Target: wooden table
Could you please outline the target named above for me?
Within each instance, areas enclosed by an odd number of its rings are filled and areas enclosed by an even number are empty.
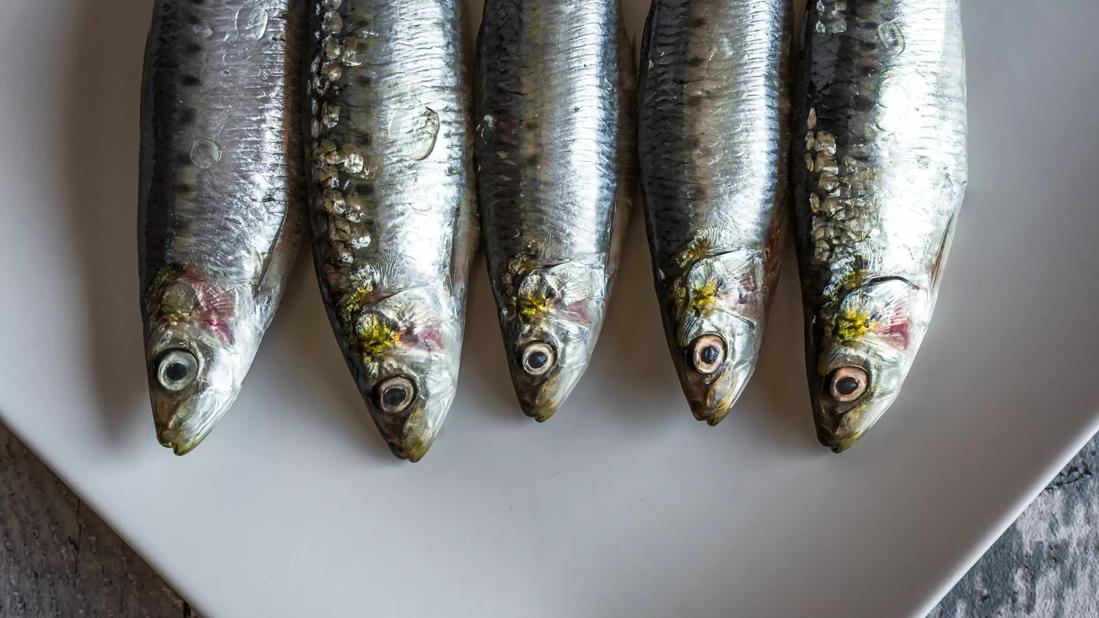
[[[0,618],[31,616],[194,616],[191,609],[159,576],[66,488],[27,448],[0,425]],[[1099,476],[1099,438],[1095,439],[1076,457],[931,614],[930,618],[993,617],[1099,617]]]

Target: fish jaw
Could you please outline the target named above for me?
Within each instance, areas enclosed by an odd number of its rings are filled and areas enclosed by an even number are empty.
[[[731,360],[714,375],[703,376],[686,363],[682,363],[679,372],[680,382],[694,418],[711,426],[716,426],[729,414],[746,387],[754,369],[752,358],[739,361]]]
[[[548,308],[536,315],[510,310],[506,304],[500,313],[502,333],[508,347],[509,367],[513,386],[522,411],[527,416],[541,423],[549,420],[570,395],[585,373],[599,335],[605,308],[603,287],[588,287],[586,292],[580,293],[578,283],[562,294]],[[547,369],[531,367],[530,360],[539,350],[552,360]]]
[[[730,412],[753,374],[760,345],[766,307],[763,262],[751,252],[739,251],[696,257],[689,248],[677,261],[685,265],[678,276],[663,280],[661,291],[665,329],[681,386],[695,418],[712,426],[719,424]]]
[[[182,342],[174,338],[154,347],[148,361],[150,397],[158,441],[178,455],[187,454],[200,444],[227,412],[237,398],[244,376],[251,361],[251,355],[245,360],[238,357],[233,350],[217,347],[208,341],[191,340]],[[197,359],[191,384],[178,390],[165,383],[164,366],[172,362],[172,356],[181,354]]]
[[[329,304],[331,320],[347,362],[373,421],[392,452],[398,458],[417,463],[424,457],[438,436],[456,394],[463,329],[456,301],[441,290],[423,287],[407,289],[380,300],[368,298],[357,311],[334,312]],[[395,407],[386,401],[386,394],[395,384],[408,392],[408,401]]]
[[[146,360],[150,398],[158,441],[178,455],[186,454],[198,446],[233,404],[255,355],[259,340],[265,328],[265,317],[256,309],[254,299],[237,286],[227,282],[212,282],[192,273],[183,274],[167,271],[147,295],[144,315]]]
[[[711,426],[716,426],[729,414],[746,387],[754,371],[758,345],[756,327],[747,321],[734,319],[724,328],[716,329],[711,327],[692,335],[690,326],[684,329],[680,324],[681,339],[673,343],[672,352],[681,386],[694,418]],[[722,359],[711,369],[700,370],[698,357],[703,347],[711,344],[723,348]]]
[[[175,454],[181,456],[190,452],[201,443],[236,400],[237,391],[201,390],[183,399],[178,399],[153,391],[152,399],[157,437],[161,445],[172,450]]]
[[[826,339],[818,350],[811,350],[808,356],[809,364],[810,397],[818,440],[824,446],[836,453],[842,453],[854,445],[885,413],[897,397],[909,364],[905,355],[894,349],[883,346],[868,337],[856,340],[838,341]],[[851,401],[843,400],[833,386],[843,372],[859,376],[864,391]]]
[[[822,445],[838,454],[844,452],[853,446],[884,414],[892,405],[899,394],[899,384],[894,388],[881,388],[881,392],[870,396],[867,400],[854,406],[845,406],[837,402],[824,391],[825,386],[818,387],[812,394],[812,399],[817,438]]]
[[[604,268],[579,261],[540,267],[528,264],[521,258],[513,261],[509,269],[513,276],[504,278],[516,284],[496,286],[501,332],[507,348],[509,367],[514,389],[523,413],[539,422],[544,422],[551,418],[575,388],[586,370],[598,338],[605,313],[608,275]]]
[[[810,338],[807,357],[811,400],[818,438],[823,445],[838,453],[848,450],[881,418],[897,399],[927,330],[933,305],[933,294],[903,279],[894,277],[873,277],[842,295],[838,303],[808,313]],[[845,382],[850,386],[849,392],[837,387]]]
[[[463,328],[454,299],[441,289],[419,287],[410,288],[381,299],[366,298],[356,310],[345,304],[346,311],[336,312],[329,305],[330,315],[349,366],[369,412],[383,438],[396,457],[414,462],[423,458],[434,442],[444,422],[456,393]]]
[[[822,348],[816,356],[816,365],[810,368],[811,400],[818,439],[822,445],[837,453],[846,451],[877,423],[898,397],[913,360],[915,351],[910,354],[869,338],[833,344]],[[865,376],[865,392],[853,401],[842,400],[833,385],[845,372]]]
[[[540,423],[549,420],[570,395],[586,371],[598,336],[598,326],[566,319],[549,321],[534,328],[521,326],[516,329],[505,329],[505,337],[514,342],[509,352],[509,367],[513,385],[520,407],[524,414]],[[543,374],[530,369],[530,355],[544,349],[553,358],[551,367]]]
[[[571,393],[584,373],[587,364],[586,360],[578,365],[555,367],[545,379],[534,378],[526,374],[520,360],[513,363],[511,374],[514,388],[522,410],[524,414],[540,423],[549,420]],[[515,354],[521,356],[522,352],[518,349]]]
[[[818,440],[835,453],[842,453],[850,448],[875,425],[896,400],[914,359],[915,350],[899,350],[881,342],[869,335],[863,339],[825,345],[814,357],[817,363],[810,370],[811,389],[810,394]],[[832,384],[842,376],[843,372],[856,373],[866,381],[864,394],[851,401],[843,401]]]
[[[428,452],[438,435],[452,402],[456,385],[452,385],[446,393],[422,397],[408,410],[401,414],[394,415],[387,412],[376,404],[374,395],[365,396],[373,419],[387,445],[395,457],[414,463],[420,461]]]
[[[386,408],[381,399],[384,386],[388,377],[368,378],[359,382],[359,387],[374,423],[394,456],[414,463],[420,461],[427,453],[435,441],[449,412],[457,388],[457,358],[451,368],[446,363],[434,362],[413,374],[407,365],[400,370],[415,384],[414,400],[407,409],[396,411]]]

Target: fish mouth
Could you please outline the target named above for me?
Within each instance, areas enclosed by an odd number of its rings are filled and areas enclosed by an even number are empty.
[[[445,401],[429,401],[414,404],[413,409],[402,414],[387,413],[379,409],[373,403],[369,406],[371,414],[380,433],[394,456],[412,463],[419,462],[427,454],[438,435],[450,405],[450,397]]]
[[[715,427],[727,417],[742,394],[754,372],[758,353],[759,329],[758,322],[728,311],[701,321],[689,316],[673,321],[671,313],[665,310],[665,330],[681,387],[694,419]]]
[[[845,452],[855,445],[866,432],[877,420],[888,405],[875,402],[868,402],[846,406],[831,401],[825,396],[818,395],[814,404],[814,417],[818,441],[825,447],[838,454]]]
[[[419,462],[429,451],[437,436],[437,432],[431,431],[427,428],[424,414],[418,410],[408,417],[407,422],[396,424],[391,424],[374,417],[382,436],[393,455],[398,458],[413,463]]]
[[[584,372],[584,368],[566,368],[562,367],[554,370],[550,376],[543,380],[539,381],[521,373],[521,368],[512,374],[514,387],[521,409],[525,415],[540,423],[548,421],[558,410],[575,388]]]
[[[190,453],[205,439],[232,404],[232,398],[226,398],[210,392],[202,392],[178,401],[172,401],[167,397],[155,395],[153,403],[158,443],[180,456]]]
[[[180,456],[188,454],[202,442],[209,432],[197,435],[192,435],[182,432],[166,429],[157,432],[158,440],[161,445],[172,450],[175,455]]]
[[[812,406],[818,441],[825,447],[838,454],[848,451],[852,447],[875,425],[892,405],[897,395],[896,391],[881,393],[867,393],[866,398],[851,402],[836,401],[823,387],[820,391],[812,393]]]
[[[394,435],[386,436],[387,443],[395,456],[413,463],[419,462],[428,453],[438,433],[428,431],[418,419],[418,415],[414,414],[409,421],[399,436]]]
[[[710,426],[716,426],[727,417],[746,387],[754,369],[751,363],[742,362],[726,366],[713,375],[707,376],[701,375],[686,366],[681,374],[681,382],[693,416],[697,421],[704,422]]]
[[[818,423],[816,434],[819,442],[834,453],[839,454],[844,453],[858,442],[864,432],[839,429],[826,424]]]
[[[728,416],[745,389],[755,369],[757,341],[753,328],[732,329],[726,328],[682,338],[676,352],[676,361],[680,382],[694,418],[711,426],[716,426]]]

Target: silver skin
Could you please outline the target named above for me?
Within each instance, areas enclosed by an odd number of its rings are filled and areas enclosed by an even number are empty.
[[[514,386],[523,412],[540,422],[549,419],[572,391],[587,367],[604,320],[634,189],[634,68],[617,0],[591,0],[583,2],[544,2],[540,0],[487,0],[479,40],[478,127],[476,145],[480,205],[488,266]]]
[[[639,139],[643,196],[654,272],[668,343],[686,397],[695,418],[715,426],[728,414],[754,371],[781,256],[789,128],[788,70],[794,11],[789,0],[653,0],[643,42]]]
[[[141,301],[150,392],[158,440],[177,454],[187,453],[200,443],[233,403],[279,302],[298,243],[303,220],[300,145],[291,127],[299,126],[300,55],[304,32],[304,2],[287,0],[199,3],[181,0],[157,1],[147,46],[143,87],[139,221]]]
[[[822,443],[838,453],[848,448],[881,417],[898,395],[928,327],[956,219],[967,185],[965,62],[959,0],[822,1],[809,6],[798,104],[795,154],[793,159],[797,242],[806,316],[808,377],[818,436]]]
[[[468,87],[461,40],[459,0],[314,0],[309,77],[310,117],[307,124],[311,173],[309,206],[315,261],[326,306],[343,354],[380,432],[396,456],[415,462],[424,456],[438,434],[455,394],[458,376],[468,271],[476,244],[476,216],[470,167],[472,140]]]

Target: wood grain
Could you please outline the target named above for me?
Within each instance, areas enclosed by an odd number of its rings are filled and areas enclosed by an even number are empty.
[[[0,424],[0,618],[51,616],[113,616],[195,617],[190,608],[90,510],[86,507],[32,454]],[[1081,618],[1099,615],[1099,454],[1099,436],[1075,458],[930,615],[929,618]]]
[[[27,449],[7,429],[0,426],[0,618],[51,616],[72,617],[81,616],[102,617],[129,616],[171,617],[192,616],[190,608],[124,543]]]

